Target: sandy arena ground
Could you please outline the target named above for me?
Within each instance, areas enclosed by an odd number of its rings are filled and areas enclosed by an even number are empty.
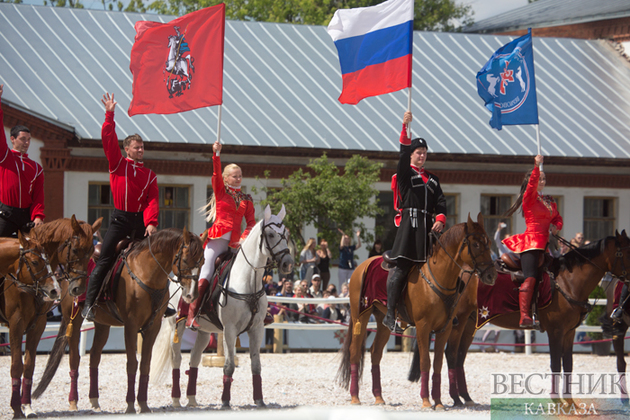
[[[359,418],[363,420],[370,418],[407,418],[421,409],[418,383],[409,383],[406,378],[410,362],[410,353],[388,352],[381,365],[383,396],[388,405],[382,408],[372,406],[371,379],[369,368],[365,370],[360,396],[363,402],[362,409],[348,411],[349,392],[337,386],[334,381],[339,362],[338,353],[262,354],[264,398],[275,418]],[[451,408],[452,401],[448,394],[448,381],[446,364],[442,370],[442,398],[447,407],[447,412],[435,413],[444,418],[464,416],[490,418],[490,408],[492,373],[521,372],[549,372],[549,354],[530,355],[505,353],[470,353],[466,366],[469,393],[478,405],[472,408],[458,409]],[[149,385],[149,405],[155,414],[207,414],[208,409],[218,415],[222,387],[222,368],[200,367],[197,387],[199,408],[185,408],[175,411],[171,406],[171,376],[169,370],[160,384]],[[40,417],[65,417],[96,414],[90,408],[88,397],[88,373],[89,357],[84,357],[81,362],[79,384],[79,412],[68,412],[69,375],[66,356],[46,393],[31,405]],[[126,407],[126,359],[124,354],[104,354],[100,369],[100,403],[103,415],[123,413]],[[233,415],[223,414],[219,417],[241,418],[245,409],[250,418],[259,417],[254,412],[249,354],[239,353],[239,366],[235,373],[232,388]],[[615,372],[615,360],[613,356],[597,356],[578,354],[574,356],[574,372]],[[11,385],[9,356],[0,356],[0,420],[11,419],[13,414],[9,406]],[[38,382],[48,355],[38,355],[33,390]],[[627,418],[629,411],[626,407],[599,418]],[[182,393],[185,394],[187,376],[182,373]],[[184,354],[183,366],[187,366],[189,354]],[[427,418],[433,417],[430,411],[421,414]],[[184,396],[182,404],[187,404]]]

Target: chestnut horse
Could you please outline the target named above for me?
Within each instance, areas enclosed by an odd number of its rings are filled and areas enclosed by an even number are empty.
[[[416,338],[421,354],[419,366],[423,407],[430,407],[428,378],[431,362],[429,352],[431,333],[436,332],[434,352],[432,397],[435,403],[435,408],[442,409],[440,389],[440,374],[443,361],[444,348],[452,326],[452,316],[467,285],[458,280],[463,264],[469,264],[482,280],[488,284],[494,284],[497,274],[493,264],[490,249],[490,242],[483,226],[483,218],[480,212],[475,224],[468,215],[468,221],[451,227],[434,244],[431,255],[419,271],[415,266],[409,273],[404,303],[411,322],[416,328]],[[360,404],[359,395],[359,380],[362,373],[365,352],[366,328],[370,315],[374,314],[377,324],[377,330],[371,351],[373,393],[377,404],[384,404],[380,382],[380,363],[384,347],[389,339],[390,331],[381,323],[387,310],[382,302],[375,301],[371,308],[361,313],[360,303],[362,284],[372,261],[378,257],[374,257],[359,265],[352,275],[350,282],[350,296],[351,320],[342,351],[342,360],[337,376],[339,383],[347,389],[349,384],[353,404]],[[381,270],[379,266],[373,270]]]
[[[162,317],[169,299],[168,289],[170,281],[178,282],[182,286],[184,299],[189,303],[196,298],[199,270],[203,262],[203,243],[204,239],[183,230],[171,228],[160,231],[136,244],[124,259],[124,266],[113,295],[114,302],[107,304],[100,302],[93,308],[95,316],[95,327],[93,343],[90,352],[90,401],[93,409],[99,409],[98,372],[102,351],[107,341],[111,326],[124,326],[125,345],[127,357],[127,413],[135,413],[135,385],[138,362],[136,358],[137,344],[137,334],[141,333],[143,337],[141,350],[140,377],[137,398],[141,413],[151,412],[147,404],[149,374],[152,348],[160,327]],[[83,319],[80,314],[84,303],[74,299],[70,296],[64,296],[61,306],[63,316],[58,335],[36,393],[40,396],[53,378],[68,343],[66,328],[71,332],[69,345],[71,386],[69,398],[71,410],[76,410],[78,398],[79,332]],[[168,275],[172,271],[174,276]]]
[[[572,360],[575,331],[592,307],[588,302],[589,295],[595,288],[605,274],[609,272],[618,277],[623,277],[626,267],[630,267],[630,240],[624,230],[620,235],[617,231],[614,235],[569,251],[554,262],[558,273],[552,286],[552,302],[547,307],[539,309],[538,313],[541,329],[548,333],[552,376],[551,398],[559,398],[559,380],[564,370],[564,381],[563,398],[571,398],[570,380],[573,369]],[[466,389],[464,365],[466,355],[474,337],[476,322],[470,315],[477,312],[476,304],[460,305],[457,312],[458,319],[462,321],[459,326],[453,329],[446,351],[449,370],[454,369],[457,373],[449,385],[449,392],[456,406],[462,405],[461,396],[468,406],[474,404]],[[509,329],[519,329],[519,312],[514,312],[492,318],[491,322],[495,325]]]
[[[0,319],[8,321],[11,356],[11,367],[12,389],[10,405],[14,412],[14,419],[35,415],[31,408],[31,388],[37,347],[46,325],[47,320],[46,315],[52,306],[54,301],[60,297],[61,290],[42,246],[35,240],[26,238],[18,231],[18,239],[10,238],[0,238],[0,275],[4,276],[0,282],[0,288],[3,292],[0,301]],[[26,334],[24,362],[22,358],[22,336]]]

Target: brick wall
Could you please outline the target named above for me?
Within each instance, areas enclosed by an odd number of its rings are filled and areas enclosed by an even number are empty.
[[[619,42],[630,41],[630,17],[613,19],[550,27],[538,28],[532,28],[533,35],[539,37],[556,37],[586,39],[610,39]],[[500,32],[496,34],[521,36],[526,34],[528,30],[524,30]]]

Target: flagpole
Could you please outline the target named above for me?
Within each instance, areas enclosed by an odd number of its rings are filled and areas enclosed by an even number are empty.
[[[412,97],[412,89],[413,88],[409,87],[408,96],[408,104],[407,111],[410,112],[411,112]],[[410,140],[411,138],[410,124],[407,124],[407,136]]]
[[[537,130],[537,139],[538,155],[541,155],[541,147],[540,132],[540,128],[539,124],[536,124]],[[540,167],[540,171],[543,171],[543,164],[541,163]]]
[[[219,104],[218,108],[218,112],[217,135],[217,140],[220,144],[221,132],[221,124],[222,110],[222,106],[223,105]]]

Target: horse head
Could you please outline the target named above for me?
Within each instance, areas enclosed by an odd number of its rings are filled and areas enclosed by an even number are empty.
[[[44,248],[37,240],[27,238],[18,230],[18,238],[20,249],[19,258],[15,263],[16,267],[14,280],[21,283],[34,290],[36,294],[42,294],[45,301],[53,301],[59,299],[61,295],[61,289],[52,269]]]
[[[77,221],[74,214],[70,219],[71,232],[69,237],[61,244],[57,250],[57,257],[60,265],[68,282],[68,290],[71,296],[77,297],[84,293],[86,289],[87,272],[89,261],[94,252],[93,237],[93,233],[99,230],[101,226],[103,218],[99,218],[91,225],[87,223]]]
[[[197,285],[200,269],[204,262],[203,244],[207,236],[207,232],[202,239],[196,235],[190,233],[185,226],[182,231],[181,241],[177,253],[174,257],[172,263],[172,270],[175,276],[172,280],[180,283],[182,290],[182,297],[186,303],[190,303],[198,297],[198,289]]]
[[[484,225],[483,217],[480,211],[475,224],[468,213],[468,219],[464,227],[465,236],[462,243],[465,248],[461,255],[464,262],[472,267],[474,271],[478,276],[482,283],[489,285],[494,285],[497,277],[497,272],[495,268],[490,250],[490,241],[485,230]]]
[[[627,283],[630,279],[628,270],[630,267],[630,240],[627,235],[625,229],[620,234],[616,229],[615,234],[615,258],[610,268],[611,273]]]
[[[286,214],[285,206],[283,205],[278,215],[272,215],[270,206],[268,204],[264,211],[264,216],[262,226],[260,250],[267,256],[271,258],[277,263],[279,271],[284,274],[290,273],[293,269],[294,260],[290,251],[290,243],[288,231],[282,222]],[[262,246],[263,242],[265,245],[264,250]]]

